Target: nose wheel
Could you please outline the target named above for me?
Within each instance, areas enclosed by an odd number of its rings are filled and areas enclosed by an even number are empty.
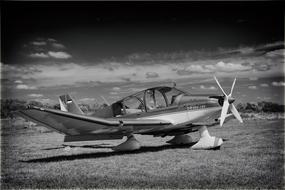
[[[214,148],[220,147],[223,142],[222,138],[218,138],[210,135],[206,126],[203,126],[199,128],[200,138],[198,142],[194,145],[191,148],[194,150],[213,149]]]

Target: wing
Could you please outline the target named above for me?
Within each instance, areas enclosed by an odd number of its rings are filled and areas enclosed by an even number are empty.
[[[170,136],[180,134],[184,134],[198,130],[199,127],[203,125],[209,126],[218,125],[220,112],[219,110],[196,121],[191,121],[174,125],[169,121],[154,119],[148,119],[138,118],[134,119],[126,118],[112,118],[108,119],[76,114],[52,109],[35,107],[31,107],[24,110],[18,111],[18,114],[27,119],[40,124],[58,132],[67,135],[65,141],[97,140],[123,138],[122,137],[131,133],[158,136]]]
[[[137,133],[141,133],[152,130],[155,128],[158,129],[163,128],[166,126],[173,125],[168,121],[153,119],[140,119],[118,118],[106,119],[102,118],[80,115],[53,109],[34,107],[30,107],[30,108],[23,110],[18,111],[18,114],[23,117],[45,126],[58,132],[67,135],[71,135],[110,134],[120,134]]]

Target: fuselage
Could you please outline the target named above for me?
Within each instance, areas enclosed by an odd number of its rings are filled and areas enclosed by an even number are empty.
[[[199,121],[202,118],[208,116],[212,116],[220,112],[221,108],[217,98],[212,98],[216,95],[202,94],[194,95],[181,90],[179,90],[173,87],[158,87],[154,88],[150,88],[127,97],[110,105],[95,113],[94,116],[108,118],[116,117],[117,118],[126,118],[149,119],[160,119],[169,121],[173,124],[178,124],[182,123]]]
[[[75,141],[94,140],[120,139],[125,136],[129,136],[135,134],[159,136],[161,137],[182,135],[199,130],[201,133],[201,127],[214,126],[220,122],[220,126],[231,114],[227,114],[228,107],[235,117],[242,121],[236,109],[233,104],[234,99],[229,95],[213,95],[205,94],[201,95],[195,94],[191,94],[173,87],[159,86],[161,87],[150,88],[126,97],[114,103],[99,110],[92,115],[83,113],[72,98],[68,95],[60,96],[60,106],[65,109],[58,110],[36,107],[32,107],[19,111],[20,115],[33,121],[66,135],[65,140],[67,142]],[[214,140],[214,146],[216,141]]]

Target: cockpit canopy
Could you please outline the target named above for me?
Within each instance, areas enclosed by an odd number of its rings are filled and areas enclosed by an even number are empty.
[[[129,96],[113,104],[113,110],[114,116],[132,114],[143,112],[150,112],[153,110],[161,109],[166,107],[178,105],[180,100],[183,95],[187,95],[187,93],[178,89],[174,87],[170,87],[162,86],[164,87],[160,87],[150,88],[145,90]]]

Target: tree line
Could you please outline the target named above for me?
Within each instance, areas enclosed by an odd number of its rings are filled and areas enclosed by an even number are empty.
[[[241,103],[237,105],[237,107],[238,111],[243,113],[260,112],[268,112],[272,113],[273,112],[284,112],[285,108],[285,106],[275,103],[271,102],[261,101],[262,102],[252,103]]]
[[[44,104],[40,102],[36,101],[27,101],[16,99],[1,99],[1,118],[10,118],[14,116],[13,112],[18,111],[16,110],[24,109],[29,106],[34,106],[47,108],[56,109],[60,110],[60,105],[58,104]],[[107,105],[105,104],[100,104],[96,103],[92,104],[88,104],[80,103],[79,106],[84,113],[94,112],[103,107]]]
[[[58,104],[50,105],[52,104],[44,104],[40,102],[36,101],[26,101],[15,99],[1,99],[1,118],[9,118],[13,117],[13,112],[19,110],[19,109],[23,109],[30,105],[31,106],[46,107],[44,108],[60,109],[60,105]],[[242,113],[261,112],[284,112],[285,108],[285,106],[276,103],[263,101],[262,102],[252,103],[241,103],[237,105],[237,107],[238,111]],[[95,112],[99,109],[107,105],[103,104],[99,104],[97,103],[91,104],[84,104],[82,103],[78,105],[82,110],[82,111],[86,113]]]

